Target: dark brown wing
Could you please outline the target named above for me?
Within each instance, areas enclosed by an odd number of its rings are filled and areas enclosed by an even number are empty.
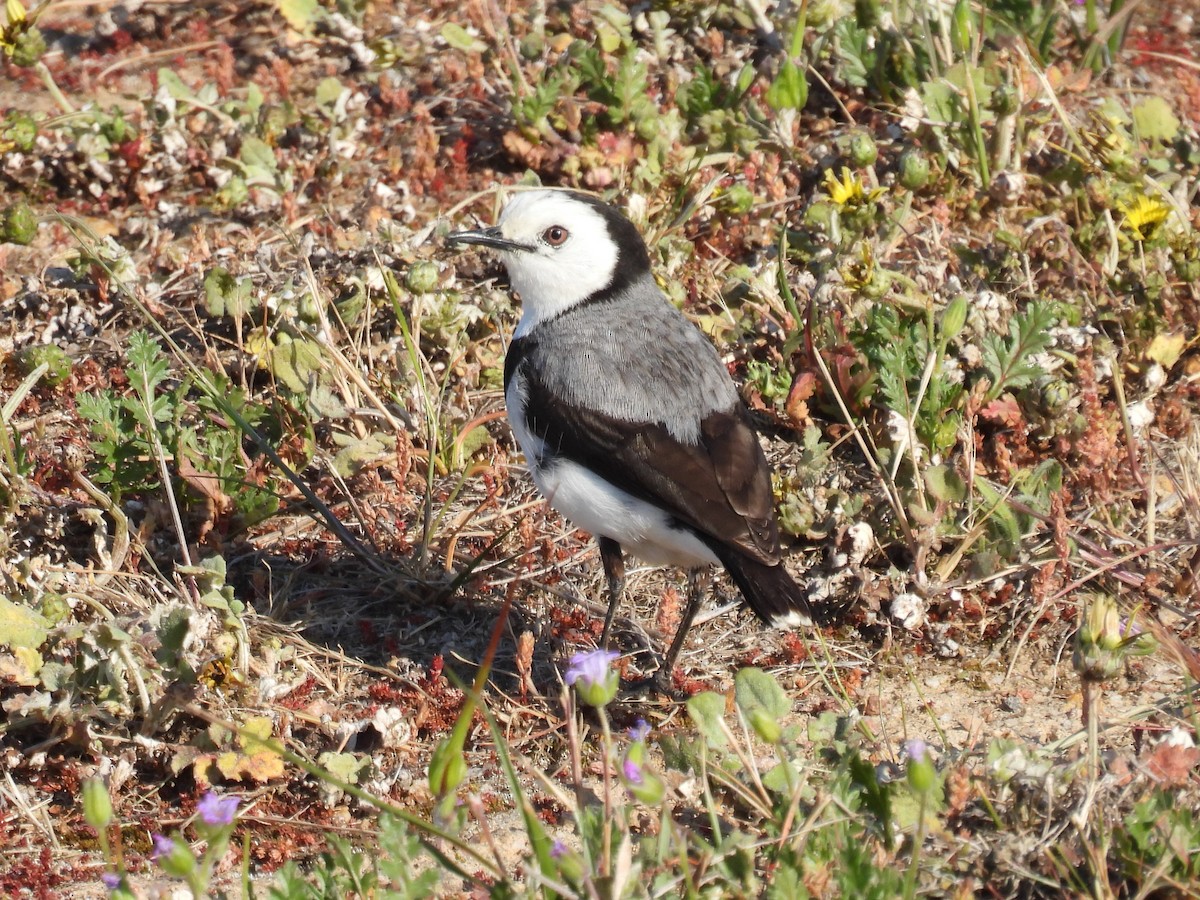
[[[676,440],[661,423],[630,423],[602,413],[565,404],[545,389],[530,366],[525,367],[528,427],[553,450],[585,466],[624,491],[661,508],[708,539],[735,548],[761,562],[774,566],[780,559],[779,541],[768,466],[744,408],[739,403],[727,412],[713,412],[701,422],[699,443],[691,446]]]

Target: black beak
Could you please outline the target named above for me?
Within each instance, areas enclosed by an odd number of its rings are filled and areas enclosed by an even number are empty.
[[[529,251],[531,248],[523,244],[504,238],[497,226],[474,231],[464,231],[451,233],[446,236],[447,242],[454,244],[472,244],[479,245],[502,251]]]

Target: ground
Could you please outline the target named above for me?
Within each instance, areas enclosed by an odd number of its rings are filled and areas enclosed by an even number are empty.
[[[301,766],[302,759],[427,821],[439,798],[426,773],[465,708],[465,686],[488,664],[483,712],[466,713],[463,832],[472,845],[493,845],[512,884],[529,886],[530,837],[496,738],[517,763],[516,782],[553,838],[578,848],[576,809],[620,776],[602,732],[650,724],[646,764],[664,778],[669,806],[629,803],[631,835],[682,834],[679,855],[638,860],[626,894],[675,893],[687,862],[704,890],[750,896],[792,866],[811,895],[851,894],[846,872],[918,871],[921,893],[962,896],[1200,896],[1200,753],[1194,746],[1200,511],[1200,244],[1196,198],[1200,159],[1200,26],[1188,2],[953,6],[818,3],[784,4],[558,5],[535,12],[455,4],[61,2],[8,22],[0,92],[0,399],[0,585],[0,896],[105,896],[101,873],[127,870],[125,889],[149,897],[177,886],[150,858],[152,833],[194,832],[196,803],[209,789],[243,798],[233,841],[212,884],[237,896],[243,860],[261,887],[289,860],[315,867],[332,834],[371,847],[375,809]],[[446,246],[446,232],[493,222],[508,190],[533,182],[594,191],[623,209],[645,233],[663,290],[715,341],[742,391],[773,467],[788,566],[829,621],[791,634],[761,627],[724,579],[688,639],[666,697],[623,692],[603,716],[571,709],[563,680],[571,655],[597,646],[605,602],[595,545],[536,496],[503,416],[503,352],[520,310],[495,259]],[[650,671],[681,610],[682,573],[632,568],[617,636],[625,685]],[[707,741],[703,692],[720,694],[748,749],[711,794],[688,741]],[[938,767],[939,801],[890,819],[870,802],[892,792],[899,811],[918,739]],[[761,667],[783,690],[779,740],[753,722],[735,673]],[[753,799],[777,795],[746,772],[786,755],[809,785],[773,812]],[[731,887],[713,833],[754,835],[754,880]],[[115,811],[106,853],[80,802],[84,782],[104,778]],[[855,824],[867,861],[817,840],[833,812]],[[484,889],[446,872],[437,891],[454,896]],[[31,58],[31,25],[47,44]]]

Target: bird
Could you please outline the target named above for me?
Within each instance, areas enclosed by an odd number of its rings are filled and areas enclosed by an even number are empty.
[[[677,566],[688,571],[688,596],[678,629],[652,681],[668,691],[677,657],[705,594],[713,566],[723,566],[753,612],[768,625],[791,629],[813,624],[813,614],[804,592],[784,566],[768,463],[735,384],[711,340],[672,304],[655,281],[648,248],[636,226],[615,207],[583,192],[545,188],[515,194],[504,206],[495,226],[447,234],[447,242],[494,250],[508,271],[510,287],[519,298],[521,313],[506,354],[503,380],[507,417],[537,489],[566,520],[597,538],[609,598],[600,644],[607,649],[615,613],[625,593],[625,553],[654,566]]]

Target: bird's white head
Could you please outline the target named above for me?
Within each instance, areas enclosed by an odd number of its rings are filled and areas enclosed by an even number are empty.
[[[451,242],[475,244],[496,249],[507,269],[512,287],[521,297],[523,313],[515,335],[522,336],[539,324],[584,301],[609,295],[649,272],[649,259],[643,240],[632,223],[612,207],[583,194],[568,191],[540,190],[517,194],[504,208],[496,226],[476,231],[460,232],[447,236]]]

